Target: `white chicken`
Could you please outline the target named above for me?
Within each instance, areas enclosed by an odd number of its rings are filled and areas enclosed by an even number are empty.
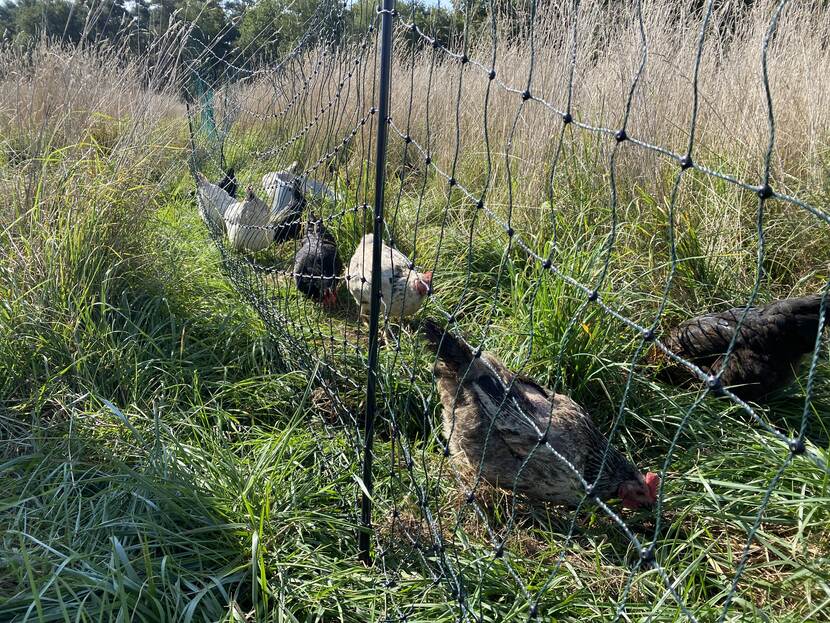
[[[275,236],[274,228],[270,225],[270,211],[269,206],[254,194],[252,187],[248,186],[246,190],[246,195],[244,199],[229,206],[224,215],[224,219],[230,244],[233,249],[256,252],[266,248],[274,242]]]
[[[225,229],[225,215],[230,206],[237,202],[224,188],[212,183],[200,172],[196,172],[196,185],[203,217],[224,233]]]
[[[421,273],[415,270],[413,263],[399,251],[381,242],[381,300],[385,318],[394,321],[415,314],[430,291],[432,280],[432,271]],[[360,307],[360,315],[363,320],[368,318],[370,306],[372,279],[371,271],[373,248],[373,234],[366,234],[358,245],[349,263],[347,278],[348,288]]]
[[[263,175],[262,180],[262,185],[274,216],[283,210],[292,201],[295,182],[295,178],[293,172],[298,163],[295,161],[284,170],[270,172]]]

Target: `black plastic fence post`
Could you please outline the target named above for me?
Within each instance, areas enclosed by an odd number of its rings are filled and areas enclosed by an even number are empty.
[[[381,281],[380,270],[383,224],[385,177],[391,72],[393,18],[394,0],[383,0],[381,14],[380,80],[379,87],[378,120],[376,151],[375,190],[373,227],[374,239],[372,258],[369,328],[369,342],[367,388],[365,407],[364,436],[363,483],[366,489],[362,492],[361,507],[361,525],[358,540],[360,561],[369,566],[372,562],[370,547],[371,536],[373,441],[376,400],[376,375],[377,371]]]

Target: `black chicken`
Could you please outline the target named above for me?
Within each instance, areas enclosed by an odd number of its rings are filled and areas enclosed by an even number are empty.
[[[338,252],[335,238],[324,226],[321,220],[310,220],[306,227],[306,231],[296,255],[293,269],[296,285],[299,291],[309,298],[321,301],[324,306],[329,307],[335,305],[337,298],[336,291],[338,278],[342,273],[343,265]]]
[[[477,474],[492,485],[521,492],[531,498],[574,506],[582,499],[585,490],[572,471],[540,441],[537,430],[544,434],[548,444],[592,485],[596,479],[605,454],[605,465],[594,492],[602,499],[621,497],[624,507],[635,508],[654,504],[660,477],[650,472],[645,476],[617,450],[595,426],[587,413],[569,397],[551,392],[525,377],[515,375],[490,353],[475,354],[466,344],[427,319],[421,329],[437,357],[435,374],[443,409],[443,430],[454,462],[466,473]]]
[[[802,356],[814,349],[817,335],[821,297],[815,295],[803,297],[779,300],[764,306],[749,308],[720,380],[722,385],[744,400],[756,400],[792,381],[798,369]],[[735,334],[740,317],[746,308],[734,308],[724,312],[708,314],[687,321],[672,329],[663,339],[663,343],[675,354],[694,363],[705,372],[713,376],[721,372],[725,354]],[[687,368],[671,360],[658,350],[654,348],[651,360],[659,365],[658,378],[668,383],[683,386],[698,380]],[[826,315],[825,322],[830,321],[830,315]]]
[[[228,193],[232,198],[236,198],[237,195],[238,185],[235,175],[234,168],[230,168],[222,179],[217,185]]]

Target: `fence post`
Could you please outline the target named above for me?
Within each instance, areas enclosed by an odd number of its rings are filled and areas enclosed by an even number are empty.
[[[374,214],[373,225],[374,240],[372,257],[369,329],[369,342],[367,388],[365,406],[364,435],[363,482],[365,489],[362,493],[361,506],[361,523],[358,541],[360,560],[368,566],[372,561],[370,551],[371,534],[373,441],[376,400],[376,382],[380,304],[380,281],[381,243],[383,231],[384,196],[391,71],[394,0],[383,0],[381,12],[380,74],[376,155]]]

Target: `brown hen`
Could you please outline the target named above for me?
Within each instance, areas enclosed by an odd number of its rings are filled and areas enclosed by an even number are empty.
[[[659,477],[651,472],[645,476],[615,448],[595,426],[587,413],[569,397],[549,391],[528,378],[514,374],[490,353],[476,354],[462,341],[427,319],[422,326],[422,331],[437,358],[435,374],[443,409],[443,430],[453,460],[463,472],[477,474],[492,485],[521,492],[533,499],[575,506],[584,497],[584,488],[571,469],[545,445],[545,441],[590,484],[596,483],[594,492],[600,499],[621,498],[625,507],[651,506],[656,499]],[[605,455],[605,467],[597,479]]]

